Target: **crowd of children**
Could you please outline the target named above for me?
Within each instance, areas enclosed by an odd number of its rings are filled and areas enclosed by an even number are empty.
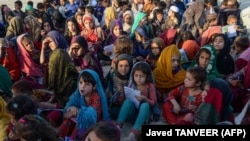
[[[22,11],[23,1],[17,0],[13,10],[3,3],[0,8],[0,128],[0,140],[9,141],[55,141],[66,140],[87,141],[91,140],[110,141],[121,141],[121,129],[127,121],[132,121],[133,125],[131,131],[125,140],[132,141],[139,140],[142,125],[159,120],[159,116],[163,117],[165,123],[171,125],[214,125],[223,122],[234,124],[234,114],[241,111],[249,99],[250,79],[250,45],[248,34],[240,16],[240,10],[237,0],[224,0],[219,6],[216,0],[194,0],[187,5],[181,0],[61,0],[44,0],[38,3],[35,8],[32,1],[28,2]],[[108,65],[110,69],[104,76],[103,65]]]

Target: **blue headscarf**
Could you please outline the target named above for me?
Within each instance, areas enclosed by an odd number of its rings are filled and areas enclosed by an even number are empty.
[[[52,31],[51,30],[48,34],[47,32],[47,36],[51,38],[56,43],[57,47],[65,50],[69,47],[67,41],[66,40],[62,34],[55,30]]]
[[[91,106],[86,106],[86,104],[84,98],[80,94],[78,86],[76,90],[70,97],[69,100],[64,109],[65,113],[68,108],[68,107],[73,106],[80,108],[77,118],[77,128],[80,129],[86,129],[93,125],[97,122],[97,113],[95,109]],[[107,121],[111,118],[109,118],[108,107],[105,95],[100,79],[98,75],[95,71],[88,69],[81,71],[78,77],[78,81],[77,86],[79,83],[79,79],[83,72],[87,72],[91,74],[96,82],[96,88],[99,95],[101,99],[102,109],[102,120]]]

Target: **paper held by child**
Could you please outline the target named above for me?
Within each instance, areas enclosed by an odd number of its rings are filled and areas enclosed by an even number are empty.
[[[235,25],[225,25],[227,26],[223,26],[222,29],[222,33],[227,34],[229,38],[234,37],[238,36],[237,35],[237,32],[235,28]]]
[[[130,100],[135,104],[136,108],[138,108],[140,104],[140,101],[137,100],[135,96],[140,96],[141,94],[142,93],[138,90],[133,89],[125,86],[124,88],[124,92],[127,100],[128,98]]]

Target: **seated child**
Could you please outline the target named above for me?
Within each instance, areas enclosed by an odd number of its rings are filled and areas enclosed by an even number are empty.
[[[171,125],[179,124],[183,124],[187,122],[193,123],[193,117],[197,109],[201,103],[202,101],[201,95],[202,91],[202,86],[205,81],[207,74],[206,70],[200,67],[192,67],[187,69],[186,77],[184,81],[184,87],[183,85],[178,87],[170,92],[163,106],[163,116],[167,123]]]
[[[70,97],[64,109],[64,120],[60,127],[59,128],[59,136],[64,138],[68,136],[69,136],[74,139],[79,139],[88,128],[93,125],[102,120],[109,120],[108,108],[106,99],[101,82],[98,75],[95,71],[88,69],[81,71],[78,78],[78,86],[76,90]]]
[[[151,108],[155,105],[157,101],[156,94],[156,90],[154,85],[152,72],[150,67],[146,62],[140,61],[135,64],[132,70],[129,82],[129,87],[136,90],[140,91],[140,95],[135,96],[135,97],[140,103],[139,107],[136,106],[130,99],[126,99],[123,103],[121,108],[119,114],[117,121],[120,126],[128,120],[132,120],[133,121],[133,125],[132,130],[128,137],[128,140],[132,140],[134,141],[136,137],[141,126],[149,120],[150,116],[151,112],[152,114]]]

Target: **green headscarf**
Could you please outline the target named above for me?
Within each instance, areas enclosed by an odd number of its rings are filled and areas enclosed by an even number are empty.
[[[211,45],[206,45],[202,47],[199,49],[205,48],[210,51],[211,54],[209,63],[206,68],[207,72],[208,76],[207,74],[207,79],[205,80],[210,80],[214,78],[221,78],[221,76],[216,67],[216,54],[217,56],[215,48]],[[193,61],[189,67],[196,67],[198,66],[198,62],[197,62],[198,60],[197,59]],[[199,54],[199,51],[198,52]]]
[[[131,38],[134,37],[135,31],[139,24],[142,19],[147,16],[146,14],[142,12],[138,12],[138,14],[136,14],[136,16],[134,20],[134,23],[133,23],[130,35]]]

